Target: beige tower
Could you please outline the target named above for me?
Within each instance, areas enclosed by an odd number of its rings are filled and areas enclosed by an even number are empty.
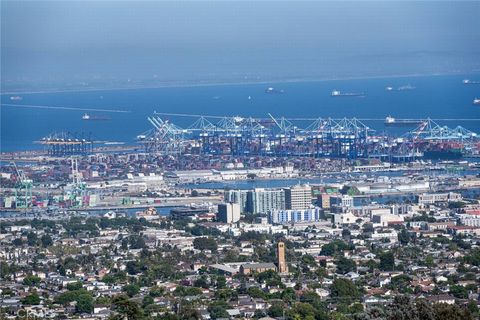
[[[279,273],[288,273],[288,267],[285,258],[285,246],[284,242],[278,242],[277,248],[278,268]]]

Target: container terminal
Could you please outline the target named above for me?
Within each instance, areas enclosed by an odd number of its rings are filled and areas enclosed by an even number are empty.
[[[234,155],[253,155],[283,157],[322,157],[356,159],[361,158],[373,158],[393,162],[406,162],[424,158],[450,158],[476,154],[480,145],[477,134],[460,126],[452,128],[440,125],[432,119],[396,119],[390,116],[384,120],[387,127],[398,124],[415,127],[400,136],[379,134],[365,123],[376,119],[341,118],[343,119],[323,118],[316,119],[275,117],[269,113],[267,118],[239,117],[241,116],[227,117],[160,113],[156,113],[148,118],[148,122],[152,125],[152,129],[137,136],[137,142],[143,146],[145,152],[167,155],[189,154]],[[191,124],[186,127],[180,127],[170,120],[174,116],[192,118]]]
[[[294,183],[299,180],[320,183],[345,183],[376,184],[386,176],[390,179],[401,179],[395,184],[403,186],[390,192],[410,193],[418,191],[415,186],[420,184],[428,189],[457,190],[461,179],[475,181],[480,165],[479,140],[477,134],[459,126],[452,128],[440,125],[434,119],[414,120],[419,122],[404,134],[395,136],[378,133],[364,123],[368,121],[385,121],[385,119],[323,118],[316,119],[275,117],[270,114],[264,118],[153,113],[147,120],[153,129],[138,135],[136,145],[108,145],[89,134],[64,132],[57,132],[37,140],[46,150],[39,152],[2,153],[0,171],[2,182],[0,210],[19,212],[35,209],[45,214],[46,210],[125,210],[135,208],[201,205],[208,205],[219,201],[220,190],[192,194],[195,185],[203,183],[220,183],[219,189],[240,181],[265,181],[276,180]],[[175,117],[191,118],[191,125],[181,127],[175,124]],[[445,185],[445,179],[455,182]],[[400,122],[405,120],[392,118]]]

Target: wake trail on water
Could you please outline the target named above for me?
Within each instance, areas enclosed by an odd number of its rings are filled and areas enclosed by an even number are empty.
[[[37,105],[15,104],[2,103],[1,106],[14,107],[26,108],[47,109],[65,110],[78,111],[85,111],[100,112],[121,113],[127,113],[131,112],[128,110],[112,109],[108,109],[86,108],[67,107],[61,106],[51,106]]]

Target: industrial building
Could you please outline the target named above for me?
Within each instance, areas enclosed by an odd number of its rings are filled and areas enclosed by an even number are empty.
[[[447,192],[449,193],[426,193],[418,195],[418,204],[425,205],[438,203],[443,202],[452,202],[459,201],[463,200],[461,194],[452,192]]]

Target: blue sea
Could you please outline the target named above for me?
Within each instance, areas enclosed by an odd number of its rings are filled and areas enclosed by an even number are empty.
[[[405,77],[273,83],[171,87],[148,89],[129,89],[94,91],[20,94],[22,100],[12,101],[7,94],[1,96],[2,103],[25,105],[54,106],[74,108],[79,110],[62,110],[1,106],[1,151],[5,152],[43,148],[37,141],[53,132],[68,131],[74,133],[90,134],[96,140],[122,142],[134,145],[136,136],[152,128],[146,118],[156,112],[215,115],[267,117],[267,112],[277,116],[308,118],[325,117],[339,118],[348,117],[384,119],[388,115],[398,118],[429,118],[480,119],[480,106],[474,106],[472,102],[475,97],[480,97],[480,85],[462,85],[462,79],[480,80],[480,74],[465,75],[412,76]],[[111,120],[103,121],[82,121],[83,108],[93,108],[115,110],[129,110],[129,113],[87,112],[92,116],[108,116]],[[440,124],[453,127],[461,125],[480,134],[480,121],[439,121]],[[365,92],[367,97],[341,97],[333,98],[329,95],[335,89],[344,92]],[[178,125],[185,128],[194,122],[195,118],[166,116],[166,118]],[[365,121],[366,124],[381,133],[387,130],[381,121]],[[410,84],[415,90],[395,91],[385,91],[386,85],[396,88]],[[285,90],[285,94],[265,94],[266,87],[273,87],[279,90]],[[308,127],[309,121],[300,121],[295,124],[299,127]]]

